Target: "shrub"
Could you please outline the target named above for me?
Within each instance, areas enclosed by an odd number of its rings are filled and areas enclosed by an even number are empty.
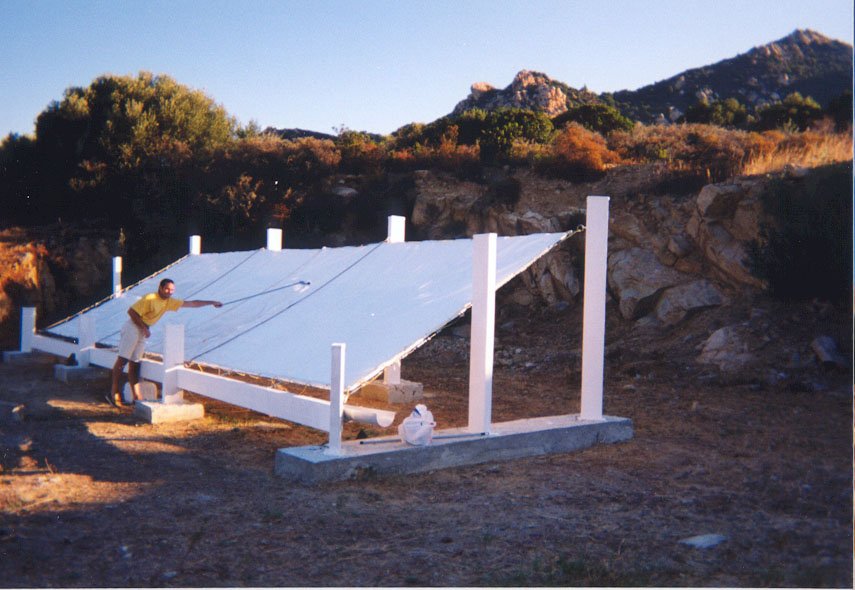
[[[664,125],[643,126],[639,125],[629,132],[616,132],[609,137],[609,145],[624,158],[638,163],[662,161],[667,162],[672,169],[686,172],[705,178],[707,182],[718,182],[739,173],[747,159],[770,147],[769,142],[763,140],[757,133],[735,130],[730,130],[715,126],[700,124]]]
[[[782,101],[774,103],[758,109],[756,128],[760,130],[777,129],[798,130],[803,131],[809,128],[812,123],[822,117],[823,113],[819,104],[810,97],[805,98],[800,93],[796,92],[789,95]]]
[[[685,123],[701,123],[733,128],[745,128],[749,121],[747,108],[734,98],[729,98],[725,100],[717,100],[710,103],[705,100],[701,100],[687,109],[685,116]]]
[[[760,239],[751,245],[749,259],[753,271],[768,282],[770,293],[785,300],[802,300],[816,298],[843,303],[850,301],[852,294],[852,162],[817,169],[799,181],[782,179],[772,184],[762,196],[762,202],[772,221],[763,230]]]
[[[544,113],[516,108],[502,108],[488,113],[484,121],[484,125],[480,139],[480,153],[482,161],[490,162],[507,160],[510,155],[514,140],[524,139],[538,143],[545,143],[551,140],[554,133],[554,127],[551,121]]]
[[[560,129],[570,122],[578,123],[590,130],[605,136],[614,131],[621,130],[627,131],[633,128],[634,122],[620,113],[616,108],[608,105],[591,103],[572,107],[565,112],[552,119],[553,124],[556,129]]]
[[[543,161],[543,166],[547,167],[552,174],[573,180],[588,180],[600,177],[608,168],[621,162],[620,156],[609,148],[605,139],[598,133],[589,130],[577,123],[570,123],[563,130],[559,132],[552,144],[552,158],[548,161]]]
[[[385,157],[385,150],[366,133],[343,128],[334,142],[341,154],[341,167],[345,172],[358,174],[363,173],[373,174],[378,172]]]

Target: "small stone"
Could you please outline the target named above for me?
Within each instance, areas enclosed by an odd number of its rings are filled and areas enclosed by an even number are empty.
[[[683,539],[679,541],[679,543],[700,549],[712,548],[728,539],[725,535],[717,534],[704,534]]]

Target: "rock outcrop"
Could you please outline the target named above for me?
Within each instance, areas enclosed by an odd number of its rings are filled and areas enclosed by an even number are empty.
[[[490,184],[465,181],[425,170],[417,173],[412,223],[421,237],[437,239],[472,235],[485,232],[512,235],[571,230],[584,221],[584,202],[587,194],[611,194],[608,287],[624,319],[635,321],[645,317],[665,326],[676,325],[700,310],[727,304],[740,289],[763,291],[765,283],[752,274],[748,258],[750,243],[760,237],[762,225],[772,222],[763,209],[761,197],[768,181],[763,178],[743,178],[703,187],[696,195],[656,195],[646,192],[658,176],[657,169],[647,169],[649,179],[633,176],[630,183],[624,176],[631,172],[615,169],[599,182],[577,185],[544,179],[523,171],[515,176],[521,194],[515,204],[490,202]],[[513,289],[512,300],[518,304],[575,302],[579,295],[583,273],[583,241],[582,237],[569,239],[563,246],[532,266]]]
[[[20,229],[8,229],[0,232],[0,265],[4,269],[0,278],[0,339],[6,347],[15,347],[19,337],[18,309],[23,306],[36,307],[38,320],[44,320],[78,300],[91,301],[109,293],[111,270],[111,256],[106,239],[100,238],[69,236],[66,240],[60,233],[47,236],[33,236]]]
[[[518,72],[509,86],[500,90],[485,82],[479,82],[472,85],[468,96],[456,105],[452,113],[456,115],[473,108],[492,110],[511,107],[527,109],[543,112],[552,118],[566,111],[569,105],[581,102],[602,102],[595,94],[584,90],[575,90],[553,80],[545,74],[526,70]]]
[[[730,183],[705,186],[696,198],[696,207],[686,226],[686,233],[692,238],[703,255],[716,271],[720,278],[733,284],[761,288],[765,287],[763,281],[752,275],[748,265],[748,244],[760,238],[760,228],[765,219],[760,197],[765,186],[761,180],[735,180]]]

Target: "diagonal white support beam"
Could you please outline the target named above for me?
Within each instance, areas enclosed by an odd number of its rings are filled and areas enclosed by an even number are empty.
[[[603,420],[603,392],[606,294],[609,206],[609,197],[601,196],[588,196],[587,201],[586,224],[583,323],[581,408],[580,418],[588,420]]]

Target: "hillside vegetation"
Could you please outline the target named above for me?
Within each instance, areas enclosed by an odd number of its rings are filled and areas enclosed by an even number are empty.
[[[52,242],[62,235],[89,235],[102,258],[123,255],[126,285],[184,254],[187,235],[202,234],[210,251],[254,248],[267,227],[283,228],[290,247],[377,241],[385,237],[385,218],[392,213],[412,218],[417,171],[432,170],[484,187],[489,202],[513,205],[519,198],[518,172],[571,183],[594,182],[615,168],[657,166],[663,190],[690,192],[729,178],[852,161],[851,122],[839,118],[840,104],[851,104],[851,93],[823,109],[809,97],[794,95],[760,109],[759,116],[735,120],[735,105],[720,109],[715,105],[695,123],[643,125],[603,102],[577,102],[551,117],[543,111],[503,106],[490,111],[473,107],[426,124],[412,123],[385,137],[341,127],[335,136],[295,131],[261,131],[255,123],[243,127],[211,98],[166,76],[143,72],[135,76],[101,76],[86,87],[71,87],[37,117],[34,136],[8,135],[0,144],[0,204],[3,226],[36,228]],[[92,296],[92,286],[83,286],[69,262],[53,254],[40,258],[42,282],[5,291],[15,304],[44,304],[50,293],[74,289],[58,297],[65,303]],[[78,248],[69,243],[47,247],[52,251]],[[49,274],[63,284],[42,285]]]

